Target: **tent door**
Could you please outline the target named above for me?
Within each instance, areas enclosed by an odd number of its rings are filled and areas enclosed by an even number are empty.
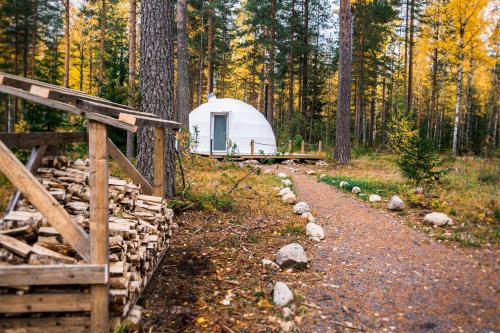
[[[227,135],[227,115],[213,115],[213,151],[226,151]]]

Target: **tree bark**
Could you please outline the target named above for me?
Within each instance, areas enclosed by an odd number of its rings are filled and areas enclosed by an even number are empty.
[[[100,44],[99,75],[99,94],[102,94],[103,85],[104,81],[104,73],[105,51],[105,43],[106,33],[107,9],[106,0],[102,0],[101,9],[101,14],[100,37]]]
[[[370,132],[369,141],[371,146],[375,145],[376,133],[376,83],[375,85],[372,89],[371,95],[370,106]]]
[[[65,14],[64,26],[65,32],[65,47],[64,70],[64,87],[68,88],[69,86],[69,80],[70,52],[70,1],[68,0],[64,0]]]
[[[273,126],[274,118],[274,80],[275,76],[274,69],[274,56],[275,32],[275,28],[276,0],[272,0],[271,7],[271,18],[270,35],[269,58],[269,62],[268,75],[269,79],[268,100],[267,119],[270,125]]]
[[[292,128],[293,124],[293,118],[294,96],[294,44],[295,22],[295,0],[292,0],[291,6],[290,27],[290,42],[289,49],[288,70],[289,74],[288,89],[288,124],[290,133],[294,133]]]
[[[207,58],[208,63],[207,78],[207,94],[213,93],[214,86],[213,77],[213,50],[214,28],[214,17],[213,0],[209,0],[208,17],[208,25]]]
[[[415,0],[411,0],[410,9],[410,18],[409,45],[408,68],[408,82],[407,105],[407,115],[411,115],[412,111],[413,89],[413,66],[414,32],[414,6]]]
[[[128,105],[133,108],[137,108],[136,97],[136,46],[137,41],[136,30],[136,19],[137,7],[136,0],[129,0],[129,33],[128,37],[129,49],[128,80]],[[129,160],[133,157],[134,151],[134,142],[135,136],[133,132],[127,131],[126,155]]]
[[[303,40],[302,71],[302,101],[301,99],[302,107],[302,112],[305,120],[308,113],[308,69],[309,47],[309,0],[304,0],[304,23]]]
[[[171,0],[141,0],[141,11],[142,15],[140,33],[140,107],[141,111],[154,113],[164,119],[173,120],[173,82],[174,66],[173,62],[174,52],[173,48],[174,40],[173,31],[175,3]],[[151,184],[153,176],[153,129],[149,126],[142,126],[138,135],[138,169]],[[165,173],[166,185],[165,192],[167,196],[172,197],[175,193],[174,189],[175,171],[175,149],[174,145],[175,139],[172,132],[166,132],[165,150]]]
[[[339,75],[336,122],[335,143],[334,157],[337,162],[342,163],[349,163],[351,158],[350,145],[350,104],[351,82],[352,45],[351,34],[351,17],[350,4],[349,0],[340,0],[340,42]]]
[[[460,29],[459,45],[458,56],[458,69],[456,85],[457,85],[456,90],[455,115],[454,116],[453,138],[452,145],[452,156],[456,158],[458,151],[458,133],[460,118],[462,98],[462,90],[463,68],[463,64],[464,32],[464,28],[463,25]]]
[[[359,54],[360,58],[359,60],[360,62],[358,73],[358,76],[356,80],[356,87],[355,118],[355,130],[354,128],[355,134],[354,136],[355,140],[355,144],[358,145],[362,136],[362,112],[363,106],[362,101],[364,74],[364,50],[365,40],[364,29],[362,28],[360,34],[361,42]]]
[[[177,95],[177,100],[178,120],[183,124],[184,128],[189,129],[189,113],[190,109],[189,100],[189,79],[188,66],[189,58],[188,54],[187,35],[186,26],[187,22],[186,11],[186,0],[178,0],[177,3],[177,74],[178,78]]]

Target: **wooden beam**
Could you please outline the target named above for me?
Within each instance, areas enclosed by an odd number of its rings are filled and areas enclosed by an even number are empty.
[[[32,173],[37,169],[40,164],[45,153],[48,147],[47,145],[43,145],[38,147],[32,147],[31,153],[29,158],[26,164],[27,169]],[[11,210],[15,209],[18,202],[22,197],[22,193],[20,191],[16,191],[12,197],[5,211],[7,215]]]
[[[50,224],[58,230],[64,238],[78,253],[84,260],[90,261],[90,245],[89,238],[85,231],[72,220],[70,216],[66,211],[57,201],[42,185],[33,175],[14,155],[0,140],[0,170],[10,181],[28,200],[47,220]]]
[[[0,332],[36,333],[65,333],[69,332],[74,333],[88,333],[90,330],[90,317],[78,316],[71,316],[69,317],[47,317],[35,318],[31,317],[27,318],[3,318],[0,321]]]
[[[154,168],[153,187],[153,195],[157,196],[164,197],[165,193],[165,163],[164,159],[165,147],[165,133],[164,128],[160,127],[155,127],[154,130],[153,164]]]
[[[47,145],[55,145],[79,142],[87,142],[87,132],[40,132],[18,133],[14,133],[0,132],[0,140],[3,141],[6,146],[10,148],[31,148],[42,144]]]
[[[12,237],[5,235],[0,235],[0,245],[5,248],[6,248],[11,251],[24,258],[31,252],[31,246],[27,244],[24,242]]]
[[[89,152],[90,171],[89,176],[90,198],[90,224],[91,260],[91,264],[109,265],[109,254],[109,232],[108,228],[109,218],[108,181],[109,175],[108,170],[107,133],[107,129],[105,125],[101,123],[93,121],[89,121],[88,125],[89,141]],[[95,285],[91,286],[92,303],[91,310],[91,333],[109,332],[109,286],[107,283],[102,285]]]
[[[2,300],[0,303],[0,313],[22,313],[45,312],[77,312],[90,311],[91,305],[91,295],[88,293],[59,293],[55,294],[36,294],[14,295],[2,295]]]
[[[254,155],[254,151],[255,143],[254,139],[251,139],[250,146],[250,155],[252,156]]]
[[[0,92],[12,95],[26,100],[35,103],[43,105],[59,110],[82,116],[94,120],[122,129],[133,132],[137,131],[138,127],[134,126],[111,117],[96,113],[84,111],[72,105],[38,96],[25,91],[0,84]]]
[[[54,285],[99,284],[104,284],[108,282],[108,274],[106,265],[83,264],[73,265],[22,265],[0,266],[0,287],[8,287],[24,285]]]
[[[107,142],[108,146],[108,153],[111,157],[120,167],[135,183],[140,184],[143,193],[149,195],[153,194],[153,188],[134,166],[122,153],[119,148],[115,146],[113,142],[108,138]]]
[[[75,105],[83,110],[100,113],[107,115],[119,117],[118,116],[122,113],[140,116],[143,116],[151,118],[159,119],[159,116],[151,113],[147,113],[129,109],[122,106],[114,106],[100,103],[101,102],[78,99],[77,100]]]
[[[182,127],[182,124],[177,122],[161,119],[142,116],[134,115],[126,113],[120,113],[119,120],[128,124],[133,125],[149,125],[153,126],[160,127],[177,131]]]

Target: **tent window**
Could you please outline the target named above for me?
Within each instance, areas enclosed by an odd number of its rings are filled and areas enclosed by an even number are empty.
[[[226,151],[227,133],[227,115],[213,115],[213,151]]]

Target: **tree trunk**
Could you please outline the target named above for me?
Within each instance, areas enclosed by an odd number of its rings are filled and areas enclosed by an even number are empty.
[[[355,112],[355,144],[358,145],[362,136],[362,111],[363,107],[362,102],[364,70],[364,48],[365,40],[364,29],[362,29],[360,39],[361,37],[360,54],[360,63],[358,72],[358,76],[356,80],[356,90],[355,95],[356,93]]]
[[[351,82],[352,45],[351,36],[351,13],[349,0],[340,0],[340,35],[339,37],[340,41],[339,76],[336,121],[335,144],[334,159],[340,163],[349,163],[351,158],[350,145],[350,104]]]
[[[273,126],[274,116],[274,55],[275,30],[276,0],[272,0],[271,9],[271,18],[270,35],[269,58],[269,62],[268,75],[269,79],[268,100],[267,119],[270,125]]]
[[[370,136],[369,138],[370,144],[372,147],[375,143],[376,135],[376,108],[375,104],[376,100],[376,83],[372,90],[370,104]]]
[[[68,88],[69,86],[69,80],[70,52],[70,1],[68,0],[64,0],[65,14],[64,26],[65,32],[65,47],[64,70],[64,87]]]
[[[455,112],[454,119],[453,135],[452,148],[452,156],[456,158],[458,151],[458,132],[460,119],[462,94],[462,86],[463,68],[463,64],[464,32],[464,28],[461,26],[460,33],[458,61],[458,66],[456,94]]]
[[[174,42],[173,30],[174,2],[170,0],[142,0],[141,4],[140,53],[140,111],[153,113],[164,119],[173,120],[173,82],[174,66],[173,62],[174,54],[173,46]],[[138,135],[138,146],[137,163],[138,169],[151,184],[153,177],[153,129],[149,126],[142,126]],[[174,135],[169,130],[166,135],[165,146],[165,163],[166,195],[170,197],[174,196],[175,158]],[[165,70],[156,70],[160,68]]]
[[[129,48],[128,80],[128,105],[133,108],[137,108],[136,97],[136,45],[137,41],[136,32],[136,17],[137,9],[136,0],[129,0],[129,34],[128,38]],[[126,155],[129,160],[133,157],[134,153],[134,142],[135,136],[133,132],[127,131]]]
[[[414,32],[414,4],[415,0],[411,0],[410,11],[410,20],[409,43],[409,48],[408,71],[408,82],[407,105],[407,114],[410,115],[412,114],[412,110],[413,88],[413,66]]]
[[[304,23],[303,40],[302,71],[302,111],[305,120],[308,113],[308,68],[309,46],[309,0],[304,0]]]
[[[386,137],[386,120],[387,116],[386,114],[387,110],[386,95],[386,78],[384,74],[382,85],[382,98],[381,119],[380,141],[381,146],[385,145]]]
[[[207,94],[213,93],[214,84],[213,79],[213,50],[214,28],[214,19],[213,17],[214,13],[213,4],[213,0],[209,0],[208,17],[208,25],[207,58],[208,63],[207,80]]]
[[[100,35],[100,44],[99,75],[99,94],[102,94],[103,90],[102,92],[104,81],[104,73],[105,51],[105,43],[106,33],[107,9],[106,0],[102,0],[101,16]]]
[[[186,27],[187,23],[186,10],[186,0],[178,0],[177,3],[177,72],[178,79],[177,98],[178,118],[185,128],[189,130],[189,113],[190,109],[189,100],[189,76],[188,69],[189,61],[187,39],[187,32]]]
[[[294,96],[294,44],[295,22],[295,0],[292,0],[291,6],[290,29],[290,42],[289,49],[288,70],[289,74],[288,89],[288,124],[290,133],[293,134],[294,132],[292,128],[293,124],[293,118]]]
[[[33,19],[32,38],[31,62],[31,70],[30,75],[31,79],[35,79],[35,71],[37,43],[38,29],[38,2],[39,1],[35,0],[33,2],[33,8],[34,15]]]

